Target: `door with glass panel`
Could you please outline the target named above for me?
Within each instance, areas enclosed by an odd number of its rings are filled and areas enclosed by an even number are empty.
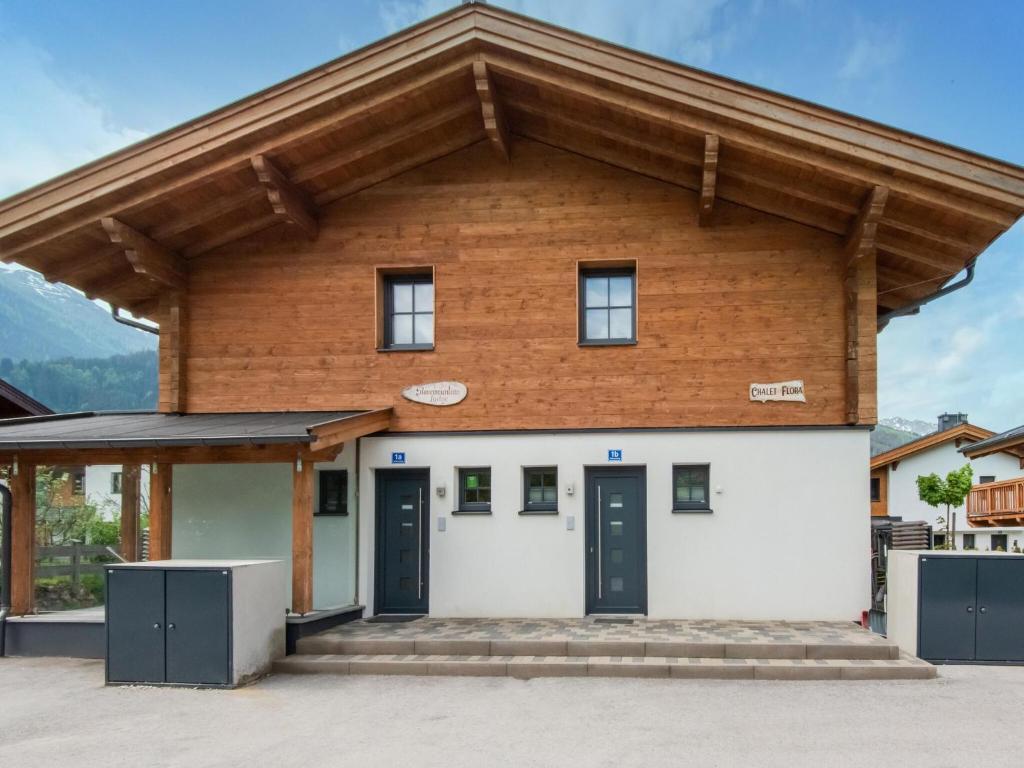
[[[376,525],[376,585],[375,614],[426,614],[428,610],[429,540],[429,474],[427,470],[377,470]]]
[[[630,613],[645,614],[647,610],[646,513],[645,506],[645,469],[641,467],[625,467],[613,469],[591,468],[586,469],[586,605],[588,613]]]

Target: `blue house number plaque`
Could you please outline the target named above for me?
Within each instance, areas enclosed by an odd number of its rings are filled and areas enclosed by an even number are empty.
[[[406,464],[406,456],[405,452],[391,452],[391,464]]]
[[[623,459],[623,451],[620,449],[608,449],[608,462],[621,462]]]

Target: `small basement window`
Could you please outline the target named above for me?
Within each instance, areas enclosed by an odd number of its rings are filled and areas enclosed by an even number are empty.
[[[673,469],[673,511],[710,511],[709,500],[709,467],[705,465],[675,465]]]
[[[557,511],[557,467],[532,467],[524,468],[524,512],[550,512]]]
[[[991,534],[990,547],[991,551],[999,551],[1004,552],[1008,551],[1008,538],[1007,534]]]
[[[432,349],[434,344],[434,286],[432,273],[393,275],[384,277],[384,347],[393,350],[409,350]]]
[[[592,345],[632,344],[636,342],[636,303],[635,299],[636,279],[635,267],[618,269],[581,269],[579,290],[580,302],[580,344]]]
[[[975,534],[963,534],[963,550],[974,550],[976,547],[976,543]]]
[[[460,468],[459,473],[459,512],[474,513],[489,513],[491,509],[491,468]]]
[[[112,472],[110,476],[110,494],[122,494],[122,472]]]
[[[348,493],[348,470],[323,470],[318,473],[319,479],[319,501],[316,512],[318,516],[345,516],[349,513],[347,507]]]

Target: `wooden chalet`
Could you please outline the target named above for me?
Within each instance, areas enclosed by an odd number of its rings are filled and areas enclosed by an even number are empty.
[[[973,461],[998,454],[1008,454],[1018,461],[1020,473],[1016,476],[992,482],[980,483],[973,486],[967,500],[967,513],[969,525],[982,527],[1003,526],[1015,526],[1024,528],[1024,425],[1002,433],[991,435],[985,439],[965,446],[960,449],[964,456]]]
[[[463,5],[348,55],[0,202],[0,255],[160,325],[159,415],[122,416],[113,433],[105,415],[0,424],[0,462],[15,470],[15,608],[31,612],[33,466],[55,462],[152,464],[152,546],[164,557],[279,557],[291,563],[291,610],[298,615],[352,604],[372,613],[427,613],[440,616],[574,616],[606,612],[705,618],[851,618],[869,603],[862,562],[869,535],[863,469],[876,412],[876,334],[883,324],[936,298],[1024,213],[1024,168],[631,50],[487,5]],[[289,424],[286,433],[223,434],[227,424],[263,424],[262,417]]]

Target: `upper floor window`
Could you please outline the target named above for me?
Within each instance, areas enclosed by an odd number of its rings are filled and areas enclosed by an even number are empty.
[[[870,498],[872,502],[877,502],[881,501],[881,481],[879,477],[872,477],[870,480]]]
[[[630,344],[636,341],[635,283],[636,271],[632,268],[608,270],[590,269],[580,271],[580,344]]]
[[[996,478],[994,475],[981,475],[979,478],[979,484],[985,484],[995,482]]]
[[[384,345],[390,349],[431,349],[434,342],[434,289],[432,274],[416,275],[396,275],[387,277],[384,282],[385,289],[384,318],[385,322]]]

